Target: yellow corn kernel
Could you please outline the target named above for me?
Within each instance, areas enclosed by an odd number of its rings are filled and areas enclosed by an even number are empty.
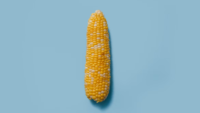
[[[87,48],[86,55],[85,74],[85,84],[86,94],[87,98],[91,100],[92,99],[96,101],[97,103],[105,100],[109,93],[110,83],[110,53],[109,40],[108,27],[107,22],[103,14],[100,10],[98,10],[94,12],[96,13],[92,13],[91,17],[89,18],[87,30]]]

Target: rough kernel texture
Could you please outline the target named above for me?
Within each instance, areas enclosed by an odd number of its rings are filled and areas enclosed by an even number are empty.
[[[100,10],[97,10],[94,14],[93,12],[90,18],[89,18],[87,30],[87,48],[86,55],[85,74],[85,90],[87,98],[91,100],[92,99],[98,103],[99,102],[101,102],[105,100],[109,93],[110,83],[110,55],[109,40],[108,27],[107,22],[103,14]]]

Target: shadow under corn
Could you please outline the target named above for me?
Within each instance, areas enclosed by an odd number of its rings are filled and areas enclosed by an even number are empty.
[[[109,39],[110,53],[110,77],[111,75],[110,82],[110,90],[108,95],[106,99],[102,102],[97,103],[93,100],[90,100],[92,104],[93,105],[101,109],[105,109],[111,104],[113,95],[113,88],[114,90],[113,85],[113,66],[112,53],[111,36],[109,28],[108,31],[109,35]]]

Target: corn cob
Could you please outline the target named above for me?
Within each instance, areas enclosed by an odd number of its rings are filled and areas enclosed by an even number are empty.
[[[109,93],[110,85],[110,55],[109,40],[108,27],[107,22],[103,14],[100,10],[98,10],[94,12],[96,13],[92,13],[91,17],[89,18],[87,30],[87,46],[86,55],[85,74],[85,90],[87,98],[91,100],[92,99],[98,103],[104,101],[107,97]]]

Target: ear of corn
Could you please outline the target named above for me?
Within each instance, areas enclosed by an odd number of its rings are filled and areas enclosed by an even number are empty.
[[[85,90],[87,98],[91,100],[92,99],[98,103],[104,101],[107,97],[109,93],[110,83],[110,55],[109,40],[108,27],[107,22],[103,14],[100,10],[97,10],[94,14],[93,12],[90,18],[89,18],[87,30],[87,48],[86,55],[85,74]]]

